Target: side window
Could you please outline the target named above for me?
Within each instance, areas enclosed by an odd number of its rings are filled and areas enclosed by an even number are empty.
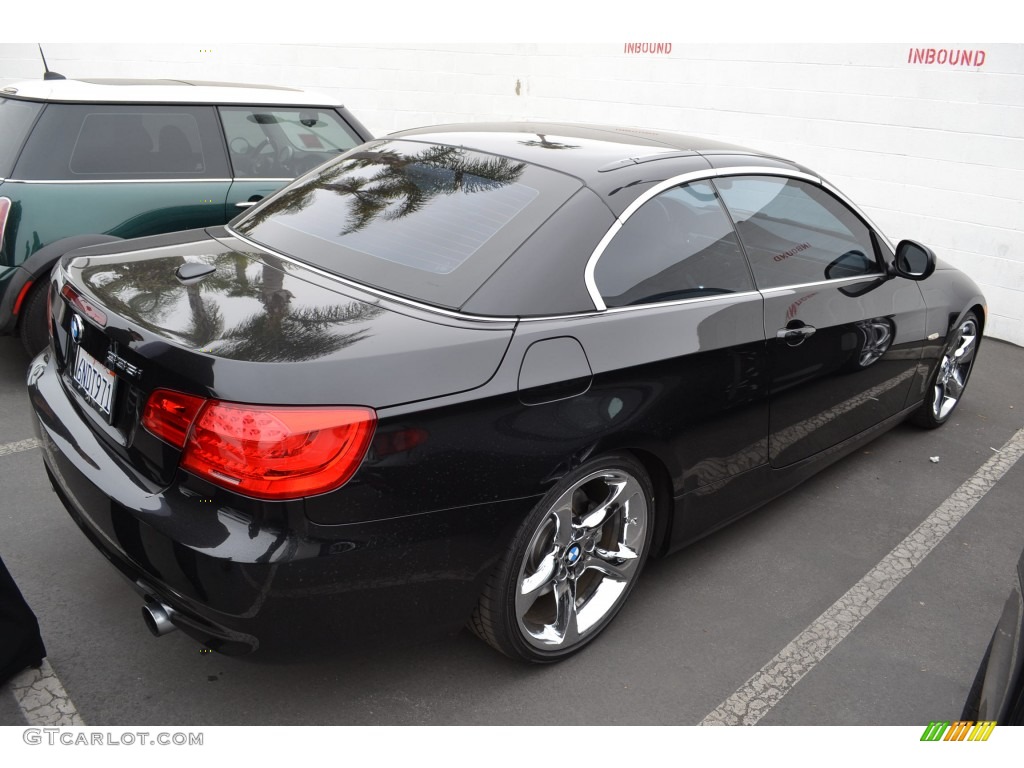
[[[769,288],[880,273],[872,234],[868,226],[840,201],[819,187],[799,180],[767,176],[716,179],[715,184],[735,223],[759,288]]]
[[[148,112],[119,111],[115,112],[95,112],[86,115],[72,148],[69,167],[73,175],[157,172],[187,175],[201,175],[207,170],[197,121],[194,116],[184,112]]]
[[[335,111],[321,108],[239,107],[221,107],[220,114],[229,147],[232,166],[235,178],[295,178],[362,142]]]
[[[667,190],[648,201],[628,219],[599,258],[595,270],[596,285],[607,306],[616,307],[751,290],[753,286],[744,258],[737,244],[734,230],[710,182],[702,181]]]
[[[44,111],[19,160],[16,171],[21,179],[74,180],[189,179],[222,178],[227,176],[222,144],[213,108],[185,106],[52,104]]]
[[[27,134],[41,109],[41,105],[37,103],[4,98],[0,98],[0,179],[9,176]]]

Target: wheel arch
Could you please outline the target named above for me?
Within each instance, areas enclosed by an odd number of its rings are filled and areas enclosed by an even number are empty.
[[[671,478],[667,468],[660,458],[651,452],[640,448],[630,448],[623,451],[633,456],[645,469],[653,485],[655,494],[654,505],[654,528],[649,556],[660,557],[666,553],[671,537],[672,522],[674,518],[674,509]]]
[[[27,284],[36,283],[48,274],[60,258],[71,251],[82,247],[120,241],[124,238],[103,234],[85,234],[64,238],[50,243],[36,251],[20,264],[5,293],[0,308],[0,323],[4,323],[4,332],[17,332],[20,328],[22,314],[14,315],[14,303]],[[34,285],[28,291],[37,290]]]
[[[974,304],[969,310],[965,311],[961,317],[969,311],[973,311],[977,317],[979,322],[979,334],[983,336],[987,318],[987,308],[985,304],[979,301],[980,302]]]

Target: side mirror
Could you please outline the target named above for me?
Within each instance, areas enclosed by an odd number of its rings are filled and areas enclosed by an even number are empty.
[[[933,251],[928,247],[911,240],[902,240],[897,247],[893,267],[894,273],[898,276],[917,281],[924,280],[934,272],[936,265],[936,257]]]

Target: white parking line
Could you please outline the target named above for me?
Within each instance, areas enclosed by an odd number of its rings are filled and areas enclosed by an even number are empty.
[[[1024,454],[1024,428],[1022,428],[881,561],[742,686],[702,720],[700,725],[754,725],[770,711],[784,696],[858,625],[944,538]]]
[[[34,449],[40,446],[40,441],[36,437],[5,444],[0,444],[0,456]]]
[[[11,680],[9,686],[29,726],[41,726],[86,725],[48,661],[44,660],[39,669],[26,669]]]

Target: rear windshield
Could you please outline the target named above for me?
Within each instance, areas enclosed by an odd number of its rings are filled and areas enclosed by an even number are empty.
[[[581,185],[574,178],[512,159],[474,152],[460,147],[404,141],[383,141],[354,150],[314,175],[298,181],[268,203],[234,222],[232,228],[258,243],[357,282],[429,303],[455,309],[461,306],[505,260]]]
[[[0,178],[5,178],[9,176],[23,144],[26,136],[41,108],[41,104],[14,99],[0,98]]]

